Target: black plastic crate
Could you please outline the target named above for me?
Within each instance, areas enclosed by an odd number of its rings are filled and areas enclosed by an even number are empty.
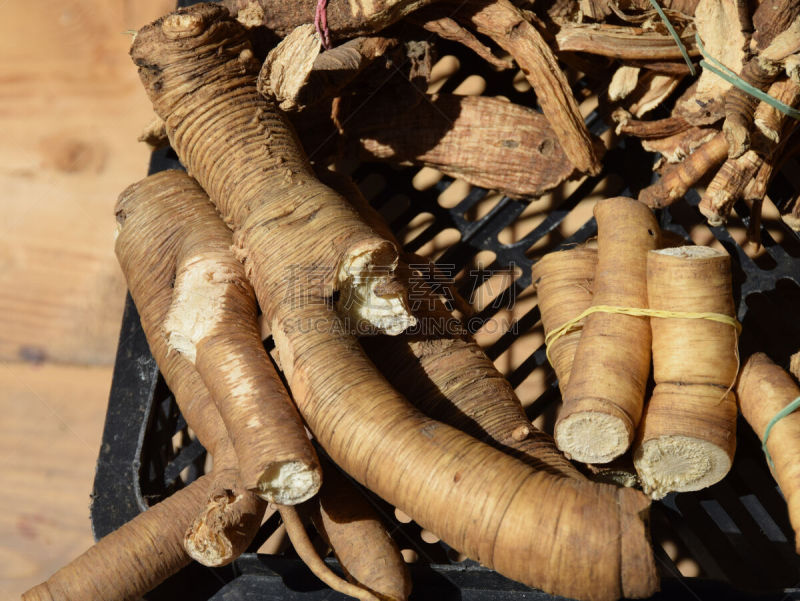
[[[695,493],[673,494],[652,506],[651,523],[656,558],[662,574],[662,591],[655,598],[729,598],[800,599],[800,557],[796,556],[785,504],[767,468],[760,445],[747,424],[740,420],[738,449],[731,472],[720,484]],[[625,174],[649,168],[652,160],[635,142],[623,141],[606,155],[603,174],[584,180],[575,190],[553,201],[554,206],[536,226],[513,242],[502,243],[504,230],[523,219],[527,204],[506,197],[494,199],[475,187],[452,208],[444,208],[437,199],[452,183],[447,177],[425,191],[412,187],[413,168],[399,169],[384,165],[361,165],[353,177],[372,190],[371,205],[390,216],[393,230],[402,231],[418,215],[429,212],[428,222],[405,246],[413,253],[449,227],[458,231],[460,238],[440,255],[437,262],[458,273],[481,251],[493,251],[495,260],[487,268],[474,270],[459,282],[465,294],[497,270],[514,266],[519,276],[468,322],[474,331],[531,287],[531,266],[543,253],[585,240],[597,233],[594,219],[566,229],[567,219],[602,181],[617,181],[608,193],[633,196],[650,181],[626,182]],[[205,449],[191,436],[149,352],[134,305],[127,299],[93,495],[92,524],[98,539],[202,474],[206,457]],[[800,342],[800,237],[779,222],[761,224],[761,238],[765,253],[754,261],[736,241],[730,229],[750,225],[747,207],[739,202],[731,228],[706,226],[695,207],[700,198],[691,192],[687,202],[660,212],[661,227],[690,240],[690,232],[720,242],[733,258],[734,293],[744,330],[739,344],[742,358],[760,349],[785,366]],[[338,599],[344,597],[325,588],[294,555],[271,556],[254,553],[280,523],[277,516],[266,521],[248,552],[226,568],[212,569],[193,564],[146,596],[153,601],[178,598],[190,600]],[[411,566],[414,583],[413,599],[551,599],[555,598],[509,580],[469,560],[462,561],[443,543],[423,543],[418,525],[398,522],[391,506],[367,492],[402,548],[414,549],[421,559]],[[560,396],[542,346],[536,345],[507,375],[514,388],[521,390],[535,370],[548,370],[548,384],[542,394],[525,402],[531,420],[551,411]],[[492,360],[502,356],[526,334],[541,328],[537,306],[515,316],[515,328],[496,338],[485,350]],[[444,46],[487,80],[487,94],[510,90],[513,73],[495,73],[458,47]],[[154,152],[149,172],[181,167],[172,150]],[[779,175],[769,194],[778,206],[797,192]],[[702,577],[683,578],[677,565],[687,559],[696,562]],[[607,127],[596,111],[586,120],[594,134]],[[784,237],[779,245],[768,229]]]

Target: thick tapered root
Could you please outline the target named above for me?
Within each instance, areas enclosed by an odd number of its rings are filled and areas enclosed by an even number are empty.
[[[88,550],[51,576],[47,581],[32,588],[21,596],[23,601],[134,601],[189,563],[190,559],[183,547],[183,536],[192,519],[203,508],[212,480],[212,476],[204,476],[138,516],[103,538]]]
[[[173,301],[173,282],[184,233],[202,224],[204,212],[218,221],[213,207],[197,184],[182,171],[165,171],[147,178],[129,187],[121,194],[116,207],[118,229],[115,250],[136,306],[152,353],[184,417],[199,439],[213,457],[214,469],[207,506],[196,517],[195,526],[187,532],[185,544],[188,552],[200,562],[211,561],[214,566],[228,563],[245,549],[256,533],[266,505],[246,490],[239,473],[237,458],[224,424],[206,386],[190,361],[181,354],[170,350],[163,329],[167,314]],[[230,492],[236,499],[234,503],[221,502]],[[214,549],[209,554],[203,549]]]
[[[317,530],[330,545],[348,580],[365,588],[384,601],[405,601],[411,590],[410,574],[399,548],[387,531],[376,511],[362,493],[343,476],[336,467],[324,461],[325,480],[319,495],[304,505],[302,509],[308,512]]]
[[[257,307],[253,290],[244,273],[244,268],[231,251],[231,233],[201,190],[197,195],[175,200],[175,206],[195,215],[193,228],[179,228],[180,251],[178,256],[172,303],[163,324],[169,346],[192,362],[209,390],[232,441],[245,486],[270,502],[293,504],[306,500],[319,490],[321,474],[316,455],[309,441],[299,415],[263,348],[257,324]],[[199,188],[188,176],[184,176],[186,189]]]

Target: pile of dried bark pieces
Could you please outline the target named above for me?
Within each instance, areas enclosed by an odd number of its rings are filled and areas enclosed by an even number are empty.
[[[226,7],[249,31],[255,48],[265,60],[259,79],[261,92],[277,97],[281,109],[289,114],[311,159],[321,164],[337,156],[428,166],[478,186],[498,190],[514,198],[533,199],[571,177],[600,172],[605,144],[588,132],[570,85],[582,76],[599,98],[600,112],[619,135],[639,138],[645,150],[660,153],[657,183],[641,191],[639,199],[655,209],[682,199],[690,187],[707,185],[699,208],[713,226],[724,223],[738,199],[749,202],[757,219],[770,180],[800,147],[795,131],[798,119],[761,100],[698,64],[704,53],[729,68],[738,79],[763,91],[790,108],[800,103],[800,3],[790,0],[660,0],[661,17],[652,0],[552,0],[538,3],[506,0],[392,0],[357,2],[303,0],[290,5],[276,0],[224,0]],[[537,102],[541,112],[497,98],[424,93],[440,38],[460,42],[498,70],[519,68],[533,89],[530,106]],[[795,230],[800,229],[800,201],[796,198],[782,208],[784,220]],[[160,138],[157,124],[144,138],[154,142]],[[647,119],[654,113],[666,114],[665,106],[672,109],[666,118]],[[670,24],[682,45],[667,31]]]

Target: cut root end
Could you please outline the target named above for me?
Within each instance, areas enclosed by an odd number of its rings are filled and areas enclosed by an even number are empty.
[[[408,304],[406,288],[394,275],[398,260],[394,246],[387,243],[353,252],[344,261],[339,272],[339,286],[340,290],[339,311],[346,316],[361,335],[364,329],[377,333],[397,335],[416,324],[416,319],[412,314]]]
[[[206,566],[217,567],[225,565],[234,558],[233,544],[227,535],[228,524],[229,520],[227,514],[231,505],[237,501],[238,497],[229,492],[210,499],[204,512],[194,520],[184,537],[184,546],[187,553],[194,560]]]
[[[304,502],[317,493],[321,485],[321,480],[317,471],[313,467],[298,461],[274,462],[264,471],[258,482],[256,493],[264,500],[282,505],[293,505]]]
[[[634,457],[634,464],[641,480],[643,490],[654,499],[660,499],[670,492],[686,492],[699,490],[715,484],[725,476],[731,467],[731,458],[725,450],[706,440],[691,437],[674,435],[655,438],[644,442],[636,451]]]
[[[605,464],[624,454],[630,445],[632,434],[625,421],[613,415],[594,411],[575,412],[558,423],[555,432],[555,438],[558,448],[570,458],[585,463]]]

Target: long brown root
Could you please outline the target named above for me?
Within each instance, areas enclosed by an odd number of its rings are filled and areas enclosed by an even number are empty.
[[[187,533],[187,547],[198,561],[221,565],[234,559],[236,555],[218,556],[201,551],[228,550],[232,553],[243,550],[256,533],[266,504],[247,491],[239,476],[237,458],[219,413],[200,376],[190,362],[180,354],[170,351],[163,333],[164,322],[172,300],[172,288],[180,247],[180,237],[176,233],[182,228],[192,229],[198,214],[180,208],[181,199],[189,198],[214,212],[201,189],[181,171],[167,171],[149,177],[129,187],[121,194],[116,206],[117,226],[116,253],[138,311],[151,351],[187,422],[214,459],[214,482],[210,490],[207,507],[198,516],[193,530]],[[233,494],[236,502],[220,505],[218,500]],[[206,522],[205,517],[215,516],[214,522]],[[218,542],[230,537],[229,542]]]
[[[190,559],[183,547],[183,537],[193,518],[203,509],[212,481],[212,476],[204,476],[139,515],[113,532],[104,537],[88,550],[52,575],[48,580],[30,589],[22,595],[22,601],[134,601],[188,564]]]
[[[199,372],[213,399],[236,452],[239,468],[245,487],[269,501],[290,504],[302,502],[316,493],[321,483],[321,470],[299,415],[263,348],[257,322],[257,307],[253,290],[244,273],[244,268],[231,251],[231,234],[202,190],[188,175],[175,174],[173,183],[185,192],[172,198],[176,218],[190,214],[193,219],[177,223],[175,236],[180,246],[176,260],[176,271],[171,305],[163,323],[163,332],[171,349],[188,359]]]
[[[398,547],[387,531],[376,511],[362,493],[345,478],[334,465],[324,462],[325,480],[318,496],[304,504],[302,510],[309,514],[316,529],[330,545],[348,580],[364,587],[384,601],[405,601],[411,590],[411,581],[408,568]]]

